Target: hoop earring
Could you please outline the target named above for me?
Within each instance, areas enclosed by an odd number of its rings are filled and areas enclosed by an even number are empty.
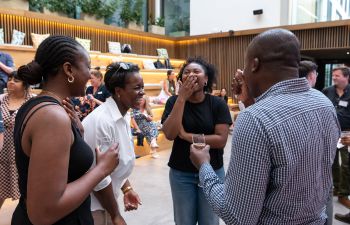
[[[205,81],[204,86],[207,86],[207,82],[206,83]]]
[[[72,76],[70,77],[68,77],[68,81],[69,83],[73,83],[74,81],[74,77]]]

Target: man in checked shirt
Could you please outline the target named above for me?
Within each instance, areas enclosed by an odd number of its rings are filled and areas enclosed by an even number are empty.
[[[246,52],[242,83],[246,85],[249,94],[256,102],[240,113],[236,122],[232,138],[232,149],[230,162],[224,183],[219,180],[209,163],[208,146],[201,150],[191,147],[191,160],[199,170],[200,181],[206,196],[214,211],[228,224],[252,225],[256,224],[277,225],[311,224],[324,225],[327,219],[325,208],[332,182],[332,164],[334,159],[336,146],[340,135],[340,131],[335,110],[331,102],[319,91],[311,89],[305,78],[298,78],[298,66],[300,59],[300,51],[299,42],[295,35],[289,31],[282,29],[272,29],[264,32],[255,37],[249,45]]]

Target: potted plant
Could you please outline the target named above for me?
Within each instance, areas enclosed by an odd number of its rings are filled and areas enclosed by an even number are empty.
[[[173,25],[174,29],[175,30],[168,35],[178,37],[181,36],[185,36],[189,35],[189,31],[190,27],[189,22],[189,17],[185,16],[186,17],[180,17],[176,20],[175,21]]]
[[[104,19],[112,16],[116,10],[118,5],[118,1],[109,1],[109,3],[105,1],[99,0],[80,0],[81,2],[81,10],[83,13],[81,17],[80,18],[86,21],[98,22],[99,23],[104,23]]]
[[[154,21],[155,20],[150,20],[150,24],[148,28],[148,31],[152,33],[163,35],[165,35],[165,24],[164,17],[160,17],[158,18]]]
[[[143,10],[144,0],[136,0],[136,1],[133,6],[132,12],[132,16],[133,20],[128,24],[128,28],[131,29],[140,31],[144,31],[143,22]]]
[[[131,10],[131,0],[123,0],[122,6],[122,10],[120,14],[120,17],[122,21],[123,22],[125,27],[127,27],[130,22],[133,21],[133,18]]]

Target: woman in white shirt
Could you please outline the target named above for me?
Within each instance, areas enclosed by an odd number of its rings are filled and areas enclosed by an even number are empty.
[[[137,65],[121,62],[108,65],[104,80],[106,88],[113,95],[91,113],[83,120],[84,132],[84,138],[91,148],[99,147],[103,151],[105,147],[114,143],[119,143],[119,165],[114,171],[95,187],[94,192],[91,196],[91,209],[93,214],[95,225],[105,224],[106,211],[110,214],[116,213],[120,215],[118,225],[126,224],[124,220],[120,214],[116,200],[119,194],[120,187],[124,195],[124,206],[126,211],[137,209],[141,202],[137,193],[133,190],[128,178],[133,169],[135,156],[130,124],[130,116],[127,110],[138,106],[142,100],[144,93],[144,84]]]

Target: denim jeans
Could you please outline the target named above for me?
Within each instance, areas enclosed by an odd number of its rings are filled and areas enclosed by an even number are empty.
[[[198,186],[199,180],[199,174],[197,173],[184,172],[174,169],[170,169],[169,176],[172,195],[174,212],[174,219],[176,225],[196,225],[198,221],[198,225],[219,225],[219,217],[213,212],[211,207],[206,199],[201,187]],[[215,172],[223,181],[225,176],[224,168],[223,167]]]

